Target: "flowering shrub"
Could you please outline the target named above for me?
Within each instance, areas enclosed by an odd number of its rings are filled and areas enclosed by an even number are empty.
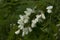
[[[45,21],[46,18],[43,11],[39,10],[39,13],[35,13],[36,11],[37,10],[33,10],[36,8],[30,9],[32,8],[26,8],[26,11],[24,11],[25,15],[19,15],[20,18],[17,23],[19,24],[18,28],[19,28],[15,33],[15,34],[19,34],[21,29],[22,31],[22,36],[24,36],[24,35],[29,33],[27,32],[31,32],[32,30],[32,28],[36,27],[36,23],[43,20],[41,19],[44,19]],[[52,13],[52,10],[50,10],[54,7],[53,6],[50,6],[46,7],[48,13]],[[30,18],[31,16],[32,14],[32,18]]]
[[[0,0],[0,40],[60,40],[60,7],[59,4],[60,6],[60,1],[58,0]]]

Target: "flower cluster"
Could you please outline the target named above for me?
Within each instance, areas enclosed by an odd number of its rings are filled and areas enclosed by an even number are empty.
[[[39,20],[39,19],[43,18],[41,19],[46,19],[46,18],[43,12],[41,10],[41,14],[35,16],[37,17],[33,20],[32,21],[31,28],[32,26],[32,28],[36,26],[36,24]]]
[[[33,30],[31,29],[35,27],[36,27],[36,23],[40,21],[40,19],[43,20],[41,19],[46,19],[46,18],[43,11],[40,11],[40,14],[36,14],[36,16],[35,14],[36,18],[31,20],[31,24],[26,27],[25,26],[26,23],[28,23],[30,18],[31,14],[35,13],[35,10],[30,8],[26,8],[26,11],[24,11],[25,15],[19,15],[20,18],[17,23],[19,24],[18,28],[19,28],[15,33],[15,34],[19,34],[21,29],[22,31],[22,36],[26,35]],[[49,6],[45,9],[49,9],[47,11],[48,13],[52,13],[50,12],[53,7],[51,6]],[[33,18],[33,17],[32,16],[32,18]]]
[[[49,6],[46,8],[48,13],[51,13],[52,12],[51,8],[52,10],[53,6]]]
[[[27,33],[32,31],[31,27],[24,27],[24,24],[28,22],[29,18],[30,15],[32,15],[30,14],[34,12],[34,10],[30,8],[26,8],[26,11],[24,11],[25,15],[19,15],[20,18],[17,23],[19,24],[18,28],[19,28],[15,33],[15,34],[19,34],[21,29],[23,32],[22,31],[22,36],[26,35],[24,34],[29,34]]]

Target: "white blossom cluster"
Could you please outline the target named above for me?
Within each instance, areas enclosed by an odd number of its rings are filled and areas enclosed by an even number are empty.
[[[37,25],[36,24],[39,20],[39,19],[43,18],[41,19],[46,19],[46,18],[43,12],[41,10],[41,14],[40,15],[36,15],[36,18],[33,20],[32,21],[31,27],[33,28]]]
[[[28,23],[30,18],[29,16],[31,16],[31,14],[35,13],[35,10],[30,8],[26,8],[26,11],[24,11],[25,15],[19,15],[20,18],[17,23],[19,24],[18,28],[19,28],[15,33],[15,34],[19,34],[21,29],[22,31],[22,36],[26,35],[33,30],[31,29],[35,27],[36,27],[36,23],[39,22],[39,18],[40,19],[43,18],[41,19],[46,19],[46,18],[43,11],[39,11],[42,13],[38,15],[39,14],[37,14],[35,19],[31,20],[32,24],[31,22],[31,26],[24,27],[25,23]],[[53,6],[49,6],[45,9],[49,9],[46,11],[49,13],[52,13],[50,12],[51,11],[52,7],[53,9]],[[50,11],[48,11],[49,10],[50,10]]]
[[[48,13],[51,13],[52,11],[53,6],[49,6],[46,8]]]
[[[37,22],[38,22],[39,18],[41,18],[41,15],[36,15],[36,18],[33,20],[32,21],[31,27],[34,28],[35,27]]]
[[[18,28],[19,28],[15,33],[15,34],[19,34],[21,29],[23,32],[22,31],[22,36],[26,35],[24,34],[29,34],[27,33],[32,31],[31,27],[24,27],[24,24],[28,22],[29,18],[30,15],[32,15],[30,14],[34,12],[34,10],[30,8],[26,8],[26,11],[24,11],[25,15],[19,15],[20,18],[17,23],[19,24]]]

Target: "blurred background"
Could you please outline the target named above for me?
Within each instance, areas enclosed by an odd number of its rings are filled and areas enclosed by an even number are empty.
[[[60,38],[60,30],[59,32],[60,27],[55,27],[57,26],[55,25],[60,23],[60,0],[0,0],[0,40],[60,40],[59,36]],[[23,37],[20,35],[22,34],[16,35],[15,32],[18,28],[16,27],[18,26],[17,21],[19,18],[20,13],[21,15],[25,14],[22,12],[26,10],[26,8],[32,8],[37,5],[37,9],[43,10],[44,11],[46,16],[46,20],[43,21],[43,23],[37,23],[37,27],[33,29],[33,31],[27,35]],[[51,5],[53,6],[53,10],[51,11],[54,11],[50,14],[47,14],[46,9],[47,5],[48,6]],[[41,28],[44,28],[42,31]],[[43,32],[43,30],[44,30],[44,31]]]

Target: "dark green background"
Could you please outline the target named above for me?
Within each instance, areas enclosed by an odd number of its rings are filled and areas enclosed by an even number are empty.
[[[60,0],[0,0],[0,40],[56,40],[56,38],[54,35],[53,37],[54,33],[58,33],[57,37],[58,35],[58,39],[57,40],[60,40],[59,36],[60,34],[59,35],[60,32],[58,31],[58,27],[56,27],[56,24],[60,23]],[[21,34],[17,35],[14,34],[14,32],[18,29],[17,26],[18,26],[17,21],[19,19],[19,15],[22,14],[23,15],[24,14],[23,11],[27,9],[25,8],[32,8],[36,5],[37,5],[37,9],[43,10],[44,11],[46,16],[46,20],[45,20],[41,23],[37,23],[37,27],[33,29],[33,31],[27,35],[23,37],[21,37]],[[46,7],[50,5],[54,6],[53,7],[53,11],[52,9],[53,12],[50,14],[49,15],[46,11]],[[46,27],[48,31],[43,31],[42,32],[41,28],[45,28],[42,30],[44,30]]]

